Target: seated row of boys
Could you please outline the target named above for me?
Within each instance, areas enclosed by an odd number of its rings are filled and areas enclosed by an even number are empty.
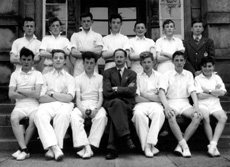
[[[137,76],[135,72],[126,68],[127,52],[122,49],[117,49],[114,53],[114,60],[117,66],[104,71],[103,76],[93,71],[98,61],[96,55],[92,52],[84,52],[82,56],[85,72],[74,78],[64,70],[64,66],[66,59],[64,50],[52,50],[53,70],[43,75],[39,72],[33,69],[33,60],[34,56],[33,52],[26,48],[22,48],[20,52],[20,61],[22,65],[21,70],[17,70],[12,74],[9,87],[9,97],[16,100],[16,104],[11,116],[12,128],[19,145],[19,149],[12,156],[18,160],[24,160],[30,156],[27,146],[34,132],[36,126],[44,149],[47,150],[45,157],[59,161],[63,159],[64,155],[62,151],[63,147],[63,140],[70,123],[72,130],[74,148],[82,148],[76,153],[84,159],[87,159],[93,156],[92,146],[98,148],[106,126],[108,130],[108,138],[106,159],[114,159],[118,157],[117,140],[123,139],[129,149],[136,149],[130,136],[129,120],[131,119],[134,125],[141,144],[141,149],[143,150],[146,157],[152,157],[160,152],[156,147],[158,140],[158,134],[166,118],[167,118],[172,132],[178,141],[175,151],[184,157],[192,157],[187,142],[196,130],[201,120],[203,119],[205,132],[210,142],[208,146],[208,154],[213,157],[221,155],[217,148],[217,144],[226,123],[227,117],[220,104],[218,96],[223,96],[226,91],[224,84],[219,76],[214,73],[214,68],[215,62],[213,58],[208,56],[203,58],[201,62],[202,73],[195,78],[195,85],[192,73],[183,69],[186,60],[183,52],[177,51],[174,53],[172,59],[175,69],[167,72],[163,75],[153,70],[154,63],[153,54],[150,52],[141,52],[140,59],[144,72]],[[183,134],[175,118],[180,115],[191,118],[191,122]],[[92,118],[92,125],[88,138],[84,128],[84,120],[87,116]],[[19,121],[25,117],[29,117],[29,124],[24,135],[23,127]],[[210,115],[214,116],[218,122],[213,133],[210,123]],[[76,91],[76,109],[72,101],[75,96]],[[188,98],[190,95],[193,101],[193,107],[189,102]],[[149,128],[149,119],[151,119],[151,124]],[[53,125],[49,122],[53,120]]]

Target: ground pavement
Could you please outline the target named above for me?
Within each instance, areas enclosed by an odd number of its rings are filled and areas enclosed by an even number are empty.
[[[84,160],[69,152],[65,154],[63,161],[59,162],[52,160],[45,160],[44,154],[32,154],[30,158],[26,160],[22,161],[17,161],[11,157],[11,152],[0,152],[0,167],[230,167],[230,150],[220,150],[222,156],[217,158],[212,158],[208,157],[206,153],[201,151],[192,152],[192,158],[185,158],[179,157],[175,155],[171,152],[160,152],[160,154],[152,158],[147,158],[139,153],[130,153],[120,154],[118,158],[114,160],[105,160],[104,154],[100,153],[96,155],[90,159]]]

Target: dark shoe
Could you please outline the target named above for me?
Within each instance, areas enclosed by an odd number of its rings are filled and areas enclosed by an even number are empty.
[[[118,153],[114,152],[108,152],[105,157],[105,159],[109,160],[116,159],[118,157]]]
[[[136,148],[132,141],[130,137],[127,137],[126,140],[127,147],[131,150],[135,149]]]

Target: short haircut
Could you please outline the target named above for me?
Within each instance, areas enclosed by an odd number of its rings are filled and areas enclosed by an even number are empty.
[[[136,22],[134,26],[134,30],[138,24],[144,24],[144,25],[146,29],[146,24],[143,22]]]
[[[35,56],[33,52],[29,49],[25,47],[23,47],[20,51],[20,58],[23,56],[27,57],[32,56],[32,59],[34,59],[34,55]]]
[[[207,57],[203,57],[200,62],[200,65],[201,67],[207,64],[208,63],[212,63],[212,65],[215,65],[215,58],[214,58],[210,56],[205,56]]]
[[[168,19],[164,21],[162,25],[163,28],[165,28],[165,25],[172,23],[173,23],[173,24],[175,28],[175,23],[170,19]]]
[[[119,48],[115,50],[113,54],[113,57],[115,57],[115,53],[119,51],[122,51],[125,55],[126,58],[127,56],[127,52],[123,49]]]
[[[82,58],[84,63],[85,61],[85,59],[89,59],[93,58],[95,61],[96,64],[97,60],[97,55],[94,53],[89,51],[85,51],[87,52],[82,53]]]
[[[93,17],[92,13],[88,12],[89,13],[84,13],[80,15],[80,20],[82,20],[82,18],[88,17],[92,18],[90,19],[93,20]]]
[[[60,24],[61,26],[62,24],[61,20],[57,17],[51,17],[50,19],[49,17],[48,24],[50,27],[54,22],[58,21]]]
[[[25,17],[23,20],[23,27],[26,21],[27,22],[34,22],[35,25],[35,20],[33,18],[29,17]]]
[[[143,51],[145,52],[141,52],[140,55],[140,60],[141,64],[146,58],[151,58],[152,61],[154,61],[153,55],[154,54],[148,51]]]
[[[192,28],[194,24],[197,23],[202,23],[203,26],[203,21],[200,19],[193,19],[192,22],[191,26]]]
[[[115,14],[110,15],[109,19],[109,23],[111,23],[112,19],[120,19],[121,23],[122,23],[123,20],[122,19],[121,15],[117,13]]]
[[[175,51],[177,52],[174,52],[172,56],[172,60],[174,60],[176,56],[180,56],[179,55],[184,57],[185,61],[186,59],[184,52],[180,51]]]
[[[66,55],[64,51],[61,49],[53,49],[52,52],[52,58],[53,58],[55,53],[63,53],[64,55],[65,60],[66,59]]]

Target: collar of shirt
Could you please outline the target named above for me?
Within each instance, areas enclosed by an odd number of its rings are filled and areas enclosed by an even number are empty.
[[[121,67],[123,68],[117,68],[117,70],[120,69],[121,70],[120,74],[121,72],[122,76],[125,69],[125,67]]]
[[[174,76],[179,75],[185,75],[185,70],[182,70],[182,73],[180,74],[177,72],[176,71],[174,68],[173,73]]]
[[[137,36],[135,36],[135,39],[138,40],[146,40],[146,37],[144,36],[141,38]]]
[[[110,35],[113,36],[118,36],[122,33],[119,32],[115,34],[112,33],[110,29]]]
[[[165,34],[163,37],[163,39],[164,39],[169,41],[167,37],[166,36]],[[173,35],[171,40],[175,40],[175,37]]]
[[[61,33],[56,37],[52,34],[51,35],[52,38],[56,39],[56,38],[60,38],[61,37]]]
[[[97,73],[96,74],[95,70],[92,76],[92,77],[96,77]],[[89,78],[85,71],[84,70],[83,75],[84,75]]]
[[[208,78],[202,74],[204,73],[202,73],[200,74],[202,78]],[[209,78],[211,78],[218,72],[213,72],[211,77]]]
[[[194,41],[197,37],[199,40],[202,38],[202,35],[197,36],[193,35],[193,36]]]
[[[88,34],[92,32],[92,27],[90,27],[89,31],[86,33],[87,32],[82,29],[82,31],[81,32],[85,34]]]
[[[52,73],[55,75],[64,75],[66,71],[63,69],[60,71],[55,70],[57,69],[53,69]]]
[[[27,72],[22,71],[22,68],[18,69],[20,70],[20,74],[25,75],[31,75],[33,73],[34,69],[32,66],[32,69],[26,73]]]
[[[31,40],[29,41],[33,40],[37,39],[37,38],[33,33],[33,36]],[[24,32],[24,37],[27,41],[26,35]]]
[[[155,76],[155,72],[152,68],[152,72],[150,76],[150,77]],[[148,76],[144,71],[140,74],[146,77],[148,77]]]

